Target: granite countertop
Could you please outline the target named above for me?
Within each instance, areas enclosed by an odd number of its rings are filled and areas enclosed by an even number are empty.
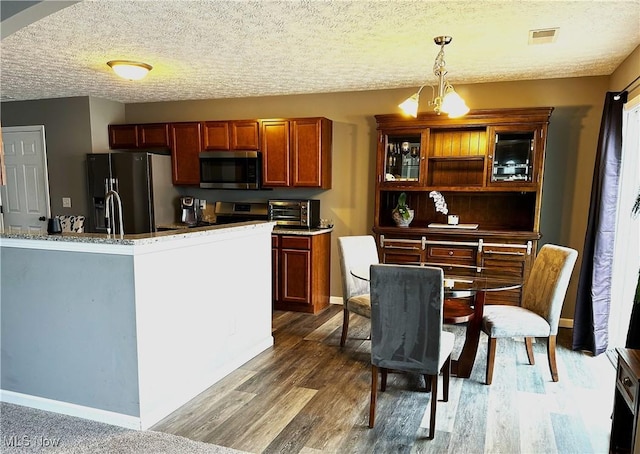
[[[303,228],[293,228],[285,226],[278,226],[276,225],[273,230],[273,234],[287,235],[310,236],[324,234],[329,233],[333,231],[333,227],[323,228],[313,228],[309,229]]]
[[[142,245],[174,240],[183,238],[210,235],[233,229],[245,229],[275,223],[263,221],[249,221],[249,222],[188,228],[183,228],[172,230],[139,234],[125,234],[122,240],[119,235],[110,235],[104,234],[67,232],[59,234],[50,234],[0,233],[0,240],[7,239],[35,240],[65,242],[103,244],[126,245]]]

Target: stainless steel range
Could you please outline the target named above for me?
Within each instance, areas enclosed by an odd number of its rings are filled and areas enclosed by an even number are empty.
[[[216,224],[225,224],[249,221],[268,220],[268,203],[250,202],[216,202],[215,208]]]

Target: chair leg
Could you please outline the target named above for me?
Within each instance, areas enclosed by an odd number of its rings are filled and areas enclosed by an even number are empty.
[[[431,410],[430,421],[429,434],[428,439],[434,439],[436,420],[437,396],[438,376],[437,374],[430,377],[431,385]]]
[[[369,428],[373,428],[375,421],[375,414],[377,395],[378,368],[374,365],[372,365],[372,371],[371,392],[370,405],[369,424]]]
[[[430,389],[430,376],[427,374],[423,374],[423,377],[425,381],[425,392],[428,392],[432,391]]]
[[[556,382],[559,380],[558,376],[556,360],[556,335],[550,335],[548,339],[548,359],[551,376],[553,381]]]
[[[382,377],[381,384],[381,390],[382,392],[386,391],[388,369],[384,368],[381,368],[381,373]]]
[[[535,363],[532,344],[533,342],[533,338],[529,337],[525,337],[525,343],[528,359],[530,365],[534,365]]]
[[[486,369],[486,384],[489,385],[492,383],[493,370],[494,366],[496,349],[496,345],[497,339],[490,336],[488,338],[488,349]]]
[[[449,397],[449,384],[450,380],[451,362],[451,356],[449,355],[443,366],[443,401],[448,403]]]
[[[343,347],[345,344],[347,336],[349,323],[349,318],[350,314],[348,309],[345,307],[343,310],[343,323],[341,339],[340,343],[340,347]]]

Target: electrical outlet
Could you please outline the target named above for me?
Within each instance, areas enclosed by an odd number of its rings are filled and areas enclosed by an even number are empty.
[[[206,200],[202,199],[201,198],[199,202],[200,206],[200,210],[205,210],[206,208]]]
[[[70,197],[63,197],[62,200],[62,206],[65,208],[69,208],[72,206],[71,199]]]

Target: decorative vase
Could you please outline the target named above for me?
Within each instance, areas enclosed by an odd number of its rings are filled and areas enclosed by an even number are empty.
[[[392,217],[398,227],[408,227],[409,225],[412,221],[414,217],[414,210],[410,209],[408,209],[409,214],[409,218],[408,219],[404,219],[400,213],[397,209],[398,208],[394,208],[392,212]]]

